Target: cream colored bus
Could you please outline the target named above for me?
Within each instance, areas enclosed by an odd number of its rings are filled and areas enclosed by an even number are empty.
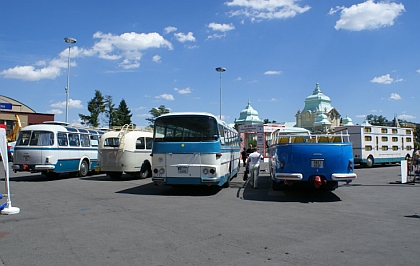
[[[151,177],[151,168],[150,157],[153,140],[153,133],[134,129],[134,125],[125,125],[121,128],[117,128],[107,132],[101,136],[98,148],[98,171],[106,173],[110,178],[120,178],[124,172],[134,177],[141,178]]]

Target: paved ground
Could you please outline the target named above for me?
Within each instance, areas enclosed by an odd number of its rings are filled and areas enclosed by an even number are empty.
[[[0,265],[12,266],[17,265],[346,265],[418,265],[420,258],[420,210],[419,203],[420,183],[400,184],[400,166],[386,166],[369,169],[355,169],[359,179],[349,185],[341,184],[334,192],[310,191],[292,191],[280,192],[271,190],[268,174],[262,172],[258,189],[252,189],[242,181],[242,174],[234,179],[230,188],[224,189],[204,187],[154,187],[150,179],[136,180],[124,176],[121,180],[112,180],[104,175],[95,175],[84,178],[70,177],[65,175],[52,179],[36,174],[22,173],[11,173],[12,204],[22,209],[20,214],[0,216]],[[4,180],[0,180],[0,193],[3,193]]]

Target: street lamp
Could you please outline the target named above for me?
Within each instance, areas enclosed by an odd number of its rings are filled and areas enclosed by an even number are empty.
[[[225,72],[226,70],[226,68],[218,67],[217,66],[216,71],[220,73],[220,121],[222,118],[222,72]]]
[[[68,70],[67,83],[67,87],[65,88],[66,94],[66,121],[64,122],[68,123],[68,113],[69,95],[69,86],[70,68],[70,48],[71,44],[75,44],[76,43],[76,39],[72,38],[66,38],[68,37],[64,38],[64,41],[69,44],[68,64]]]

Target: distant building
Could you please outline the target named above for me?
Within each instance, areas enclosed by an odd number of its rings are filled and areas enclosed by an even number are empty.
[[[316,86],[312,94],[305,99],[305,105],[302,111],[298,110],[295,116],[296,118],[296,127],[304,128],[313,132],[326,132],[331,129],[335,127],[340,126],[341,115],[335,108],[331,106],[331,102],[330,98],[322,93],[319,86],[319,83],[316,83]]]
[[[8,134],[10,130],[12,130],[15,124],[16,120],[16,115],[18,115],[21,122],[22,128],[29,125],[42,123],[45,121],[54,121],[54,114],[48,114],[36,113],[33,109],[26,105],[18,101],[8,97],[0,95],[0,123],[6,125],[6,130]]]
[[[248,100],[248,104],[247,107],[240,112],[240,117],[234,121],[234,122],[236,126],[243,125],[250,125],[263,124],[263,120],[262,120],[258,117],[258,113],[250,104],[250,100]]]

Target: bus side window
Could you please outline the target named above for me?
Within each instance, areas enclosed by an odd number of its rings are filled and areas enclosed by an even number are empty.
[[[70,146],[79,146],[79,135],[77,134],[69,134],[69,140]]]
[[[136,149],[143,149],[145,148],[144,137],[139,137],[136,141]]]
[[[97,147],[99,142],[99,136],[97,135],[91,135],[90,138],[90,142],[92,147]]]
[[[89,135],[87,134],[81,134],[80,137],[80,142],[82,147],[88,147],[90,146]]]
[[[153,138],[146,137],[146,149],[152,149],[153,142]]]
[[[68,145],[67,134],[65,133],[57,133],[57,138],[59,147],[60,146],[66,146]]]

